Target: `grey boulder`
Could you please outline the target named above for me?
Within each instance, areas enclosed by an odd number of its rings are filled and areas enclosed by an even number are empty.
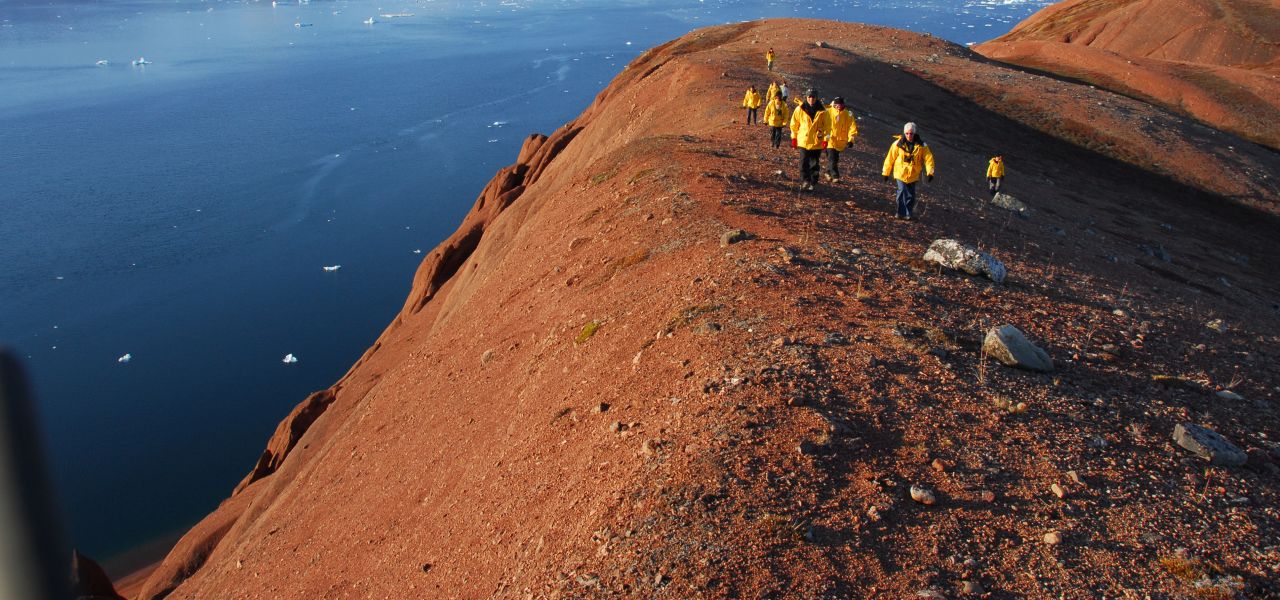
[[[974,275],[983,275],[997,283],[1002,282],[1006,275],[1006,268],[1002,263],[991,255],[967,246],[958,241],[950,239],[940,239],[934,241],[924,255],[924,260],[937,263],[947,268],[958,270]]]
[[[1173,433],[1173,439],[1181,447],[1192,452],[1214,464],[1226,466],[1238,466],[1246,463],[1248,456],[1243,450],[1218,433],[1210,429],[1190,423],[1183,423],[1175,426]]]
[[[989,330],[983,344],[983,350],[985,354],[994,358],[1005,365],[1036,371],[1046,372],[1053,371],[1054,363],[1050,356],[1043,350],[1028,340],[1022,332],[1012,325],[1004,325]]]
[[[990,203],[994,206],[1017,214],[1023,217],[1030,217],[1030,208],[1024,203],[1012,196],[999,191],[991,198]]]

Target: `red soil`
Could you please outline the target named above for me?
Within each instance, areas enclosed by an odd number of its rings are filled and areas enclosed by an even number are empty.
[[[1280,149],[1280,11],[1272,0],[1067,0],[1041,10],[1004,36],[978,46],[974,49],[993,59],[1067,76],[1155,103],[1262,144]]]
[[[343,379],[282,422],[259,465],[230,499],[178,543],[138,596],[180,598],[908,597],[929,589],[949,596],[968,581],[996,597],[1275,593],[1278,535],[1277,304],[1277,156],[1127,97],[1007,68],[935,38],[876,27],[781,19],[699,30],[638,57],[579,118],[547,137],[530,137],[516,164],[496,175],[458,231],[422,262],[404,310]],[[862,136],[843,158],[845,181],[798,193],[793,150],[768,148],[766,127],[742,125],[737,102],[746,86],[767,84],[762,53],[777,48],[779,77],[846,98],[859,117]],[[909,223],[889,219],[891,191],[878,177],[884,151],[905,120],[917,121],[939,161],[939,178],[923,188],[923,219]],[[977,344],[987,327],[1014,323],[1054,356],[1057,372],[1034,375],[982,360]],[[983,246],[1011,268],[1003,286],[938,269],[919,260],[931,241],[944,236]],[[1210,426],[1252,453],[1245,468],[1213,468],[1170,443],[1173,426],[1186,420]],[[1008,157],[1009,191],[1033,207],[1027,220],[986,205],[983,169],[996,148]],[[933,489],[937,504],[917,505],[907,494],[913,484]],[[719,238],[728,229],[744,229],[749,239],[726,247]],[[1212,391],[1229,386],[1245,399],[1220,399]]]

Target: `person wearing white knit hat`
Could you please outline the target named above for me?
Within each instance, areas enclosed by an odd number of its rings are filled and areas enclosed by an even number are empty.
[[[904,125],[903,134],[895,139],[888,152],[881,172],[887,183],[892,175],[897,184],[897,217],[910,220],[915,218],[913,213],[916,205],[916,194],[915,185],[923,174],[931,182],[935,173],[934,158],[930,149],[919,136],[915,122],[910,122]]]

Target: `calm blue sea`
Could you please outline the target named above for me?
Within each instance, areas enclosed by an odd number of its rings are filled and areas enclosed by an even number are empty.
[[[800,16],[869,22],[925,31],[962,43],[982,42],[1005,32],[1048,0],[819,1],[419,0],[312,0],[308,3],[174,0],[0,0],[0,341],[20,353],[34,377],[56,482],[76,545],[102,560],[189,526],[217,505],[252,465],[278,421],[307,393],[329,386],[356,360],[400,308],[419,260],[456,227],[493,171],[513,161],[526,134],[551,131],[578,114],[622,67],[645,49],[705,25],[769,17]]]

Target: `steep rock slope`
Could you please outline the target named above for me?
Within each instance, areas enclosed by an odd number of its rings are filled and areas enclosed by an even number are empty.
[[[1000,595],[1119,595],[1126,591],[1191,591],[1200,578],[1225,590],[1265,591],[1277,560],[1276,385],[1277,302],[1274,180],[1239,173],[1277,173],[1276,158],[1240,140],[1124,97],[1002,67],[935,38],[875,27],[800,19],[710,27],[649,51],[630,64],[579,118],[547,136],[530,136],[514,165],[497,173],[457,232],[423,260],[403,311],[342,381],[304,401],[278,429],[256,467],[223,505],[186,535],[146,582],[143,598],[494,597],[806,597],[950,593],[968,582]],[[779,76],[847,99],[861,117],[862,139],[844,155],[845,181],[806,195],[796,191],[793,150],[768,148],[766,127],[741,125],[736,101],[747,84],[766,84],[762,48],[779,50]],[[879,169],[885,148],[905,120],[916,120],[939,159],[940,177],[925,189],[921,222],[893,221]],[[978,344],[988,327],[1013,323],[1049,351],[1059,368],[1051,375],[1017,371],[986,360]],[[939,269],[919,259],[940,236],[980,245],[1011,267],[1003,286]],[[1186,421],[1212,427],[1252,453],[1246,467],[1213,469],[1168,441],[1174,425]],[[986,204],[982,176],[987,156],[997,148],[1010,157],[1010,191],[1033,207],[1025,220]],[[1148,126],[1156,130],[1140,144],[1112,132]],[[928,487],[936,503],[915,504],[907,490]],[[746,239],[730,244],[723,234],[739,228]]]
[[[1280,5],[1268,0],[1067,0],[1042,9],[1006,35],[975,47],[979,52],[991,58],[1074,78],[1165,106],[1270,147],[1280,148]]]

